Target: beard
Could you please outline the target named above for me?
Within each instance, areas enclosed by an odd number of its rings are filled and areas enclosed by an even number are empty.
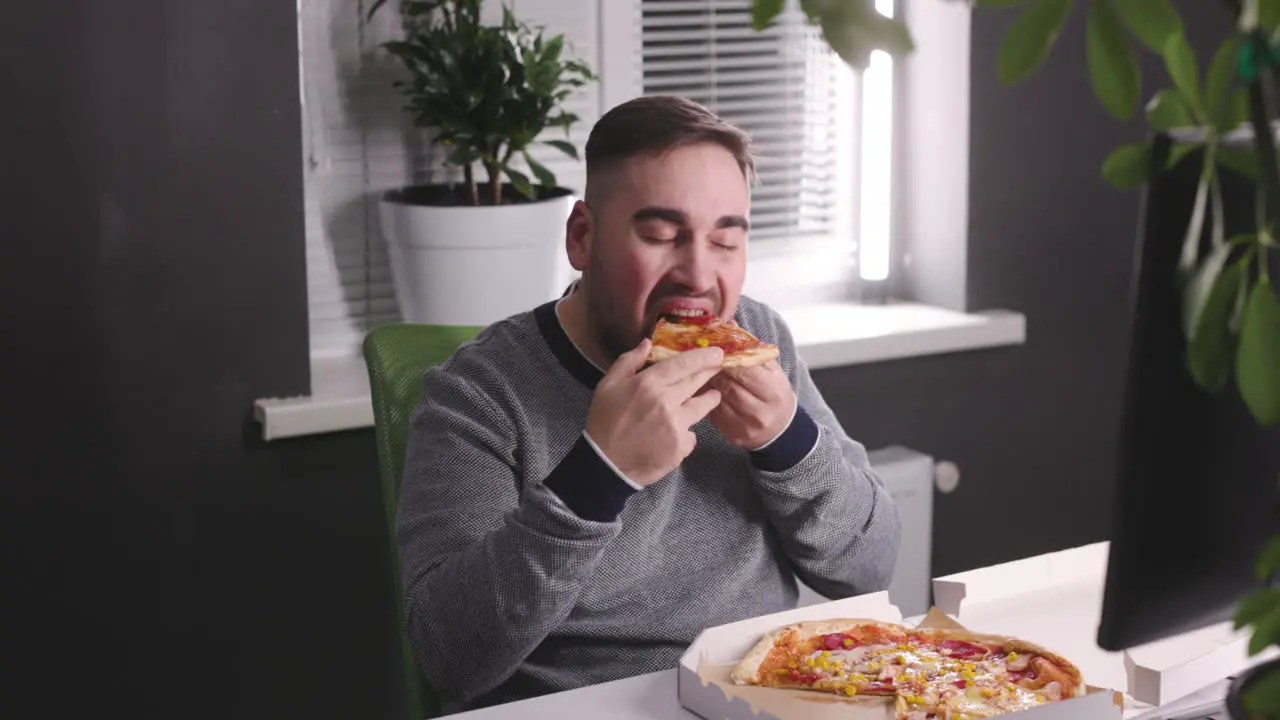
[[[632,328],[628,319],[620,309],[613,295],[604,287],[589,281],[585,275],[579,289],[584,295],[585,316],[588,330],[594,337],[610,362],[625,353],[633,349],[651,332],[652,328]],[[603,276],[600,267],[593,267],[594,272],[589,276],[598,282]],[[592,266],[596,265],[593,258]]]
[[[591,256],[578,289],[583,295],[587,328],[609,360],[614,361],[619,356],[635,348],[643,338],[651,336],[657,322],[657,314],[667,300],[690,297],[694,295],[688,288],[678,284],[662,283],[655,287],[646,303],[644,318],[639,327],[635,327],[629,311],[621,307],[615,295],[611,293],[604,261],[598,252]],[[723,304],[719,292],[714,291],[700,295],[710,300],[717,316],[723,311]]]

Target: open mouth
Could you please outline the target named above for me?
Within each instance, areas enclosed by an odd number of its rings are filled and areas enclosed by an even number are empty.
[[[709,322],[714,316],[706,310],[699,308],[668,308],[661,313],[662,316],[673,322],[679,322],[703,324]]]

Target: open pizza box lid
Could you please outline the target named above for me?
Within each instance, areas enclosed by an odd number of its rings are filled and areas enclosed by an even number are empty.
[[[1248,631],[1235,631],[1227,622],[1120,652],[1105,651],[1097,646],[1096,639],[1101,614],[1109,543],[1103,542],[938,578],[932,582],[936,607],[971,630],[1016,636],[1051,648],[1076,663],[1089,683],[1120,690],[1145,707],[1160,706],[1209,686],[1266,658],[1262,656],[1247,657]]]
[[[678,679],[679,700],[684,707],[708,720],[887,720],[894,716],[892,699],[866,697],[844,698],[811,691],[737,686],[728,678],[732,668],[765,633],[782,626],[801,621],[846,618],[868,619],[896,623],[904,623],[901,611],[889,601],[887,591],[805,607],[710,628],[699,635],[681,658]],[[1028,720],[1119,720],[1123,717],[1120,693],[1091,687],[1088,695],[1002,716]],[[936,608],[915,625],[919,627],[962,627]]]

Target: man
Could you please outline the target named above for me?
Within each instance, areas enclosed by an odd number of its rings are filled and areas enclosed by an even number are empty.
[[[887,490],[869,466],[864,448],[847,436],[815,387],[780,316],[740,293],[747,262],[749,195],[754,173],[747,137],[693,102],[671,97],[647,97],[621,104],[600,118],[586,143],[587,189],[567,223],[567,252],[581,279],[566,297],[492,325],[425,378],[425,401],[412,420],[398,523],[409,634],[425,676],[455,709],[482,706],[674,667],[687,644],[705,627],[793,608],[797,599],[796,577],[831,598],[882,590],[889,584],[900,540],[900,520]],[[781,361],[750,369],[720,370],[721,350],[704,347],[644,368],[656,318],[677,308],[713,313],[780,347]]]

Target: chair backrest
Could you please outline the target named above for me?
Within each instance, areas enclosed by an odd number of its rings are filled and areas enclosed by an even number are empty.
[[[367,334],[362,346],[369,375],[384,511],[389,541],[406,696],[407,720],[420,720],[438,715],[440,711],[439,698],[429,686],[415,660],[405,630],[402,589],[395,533],[395,521],[401,485],[410,417],[423,399],[423,377],[427,369],[448,359],[459,346],[475,337],[482,328],[470,326],[437,326],[406,324],[389,324],[376,327]]]

